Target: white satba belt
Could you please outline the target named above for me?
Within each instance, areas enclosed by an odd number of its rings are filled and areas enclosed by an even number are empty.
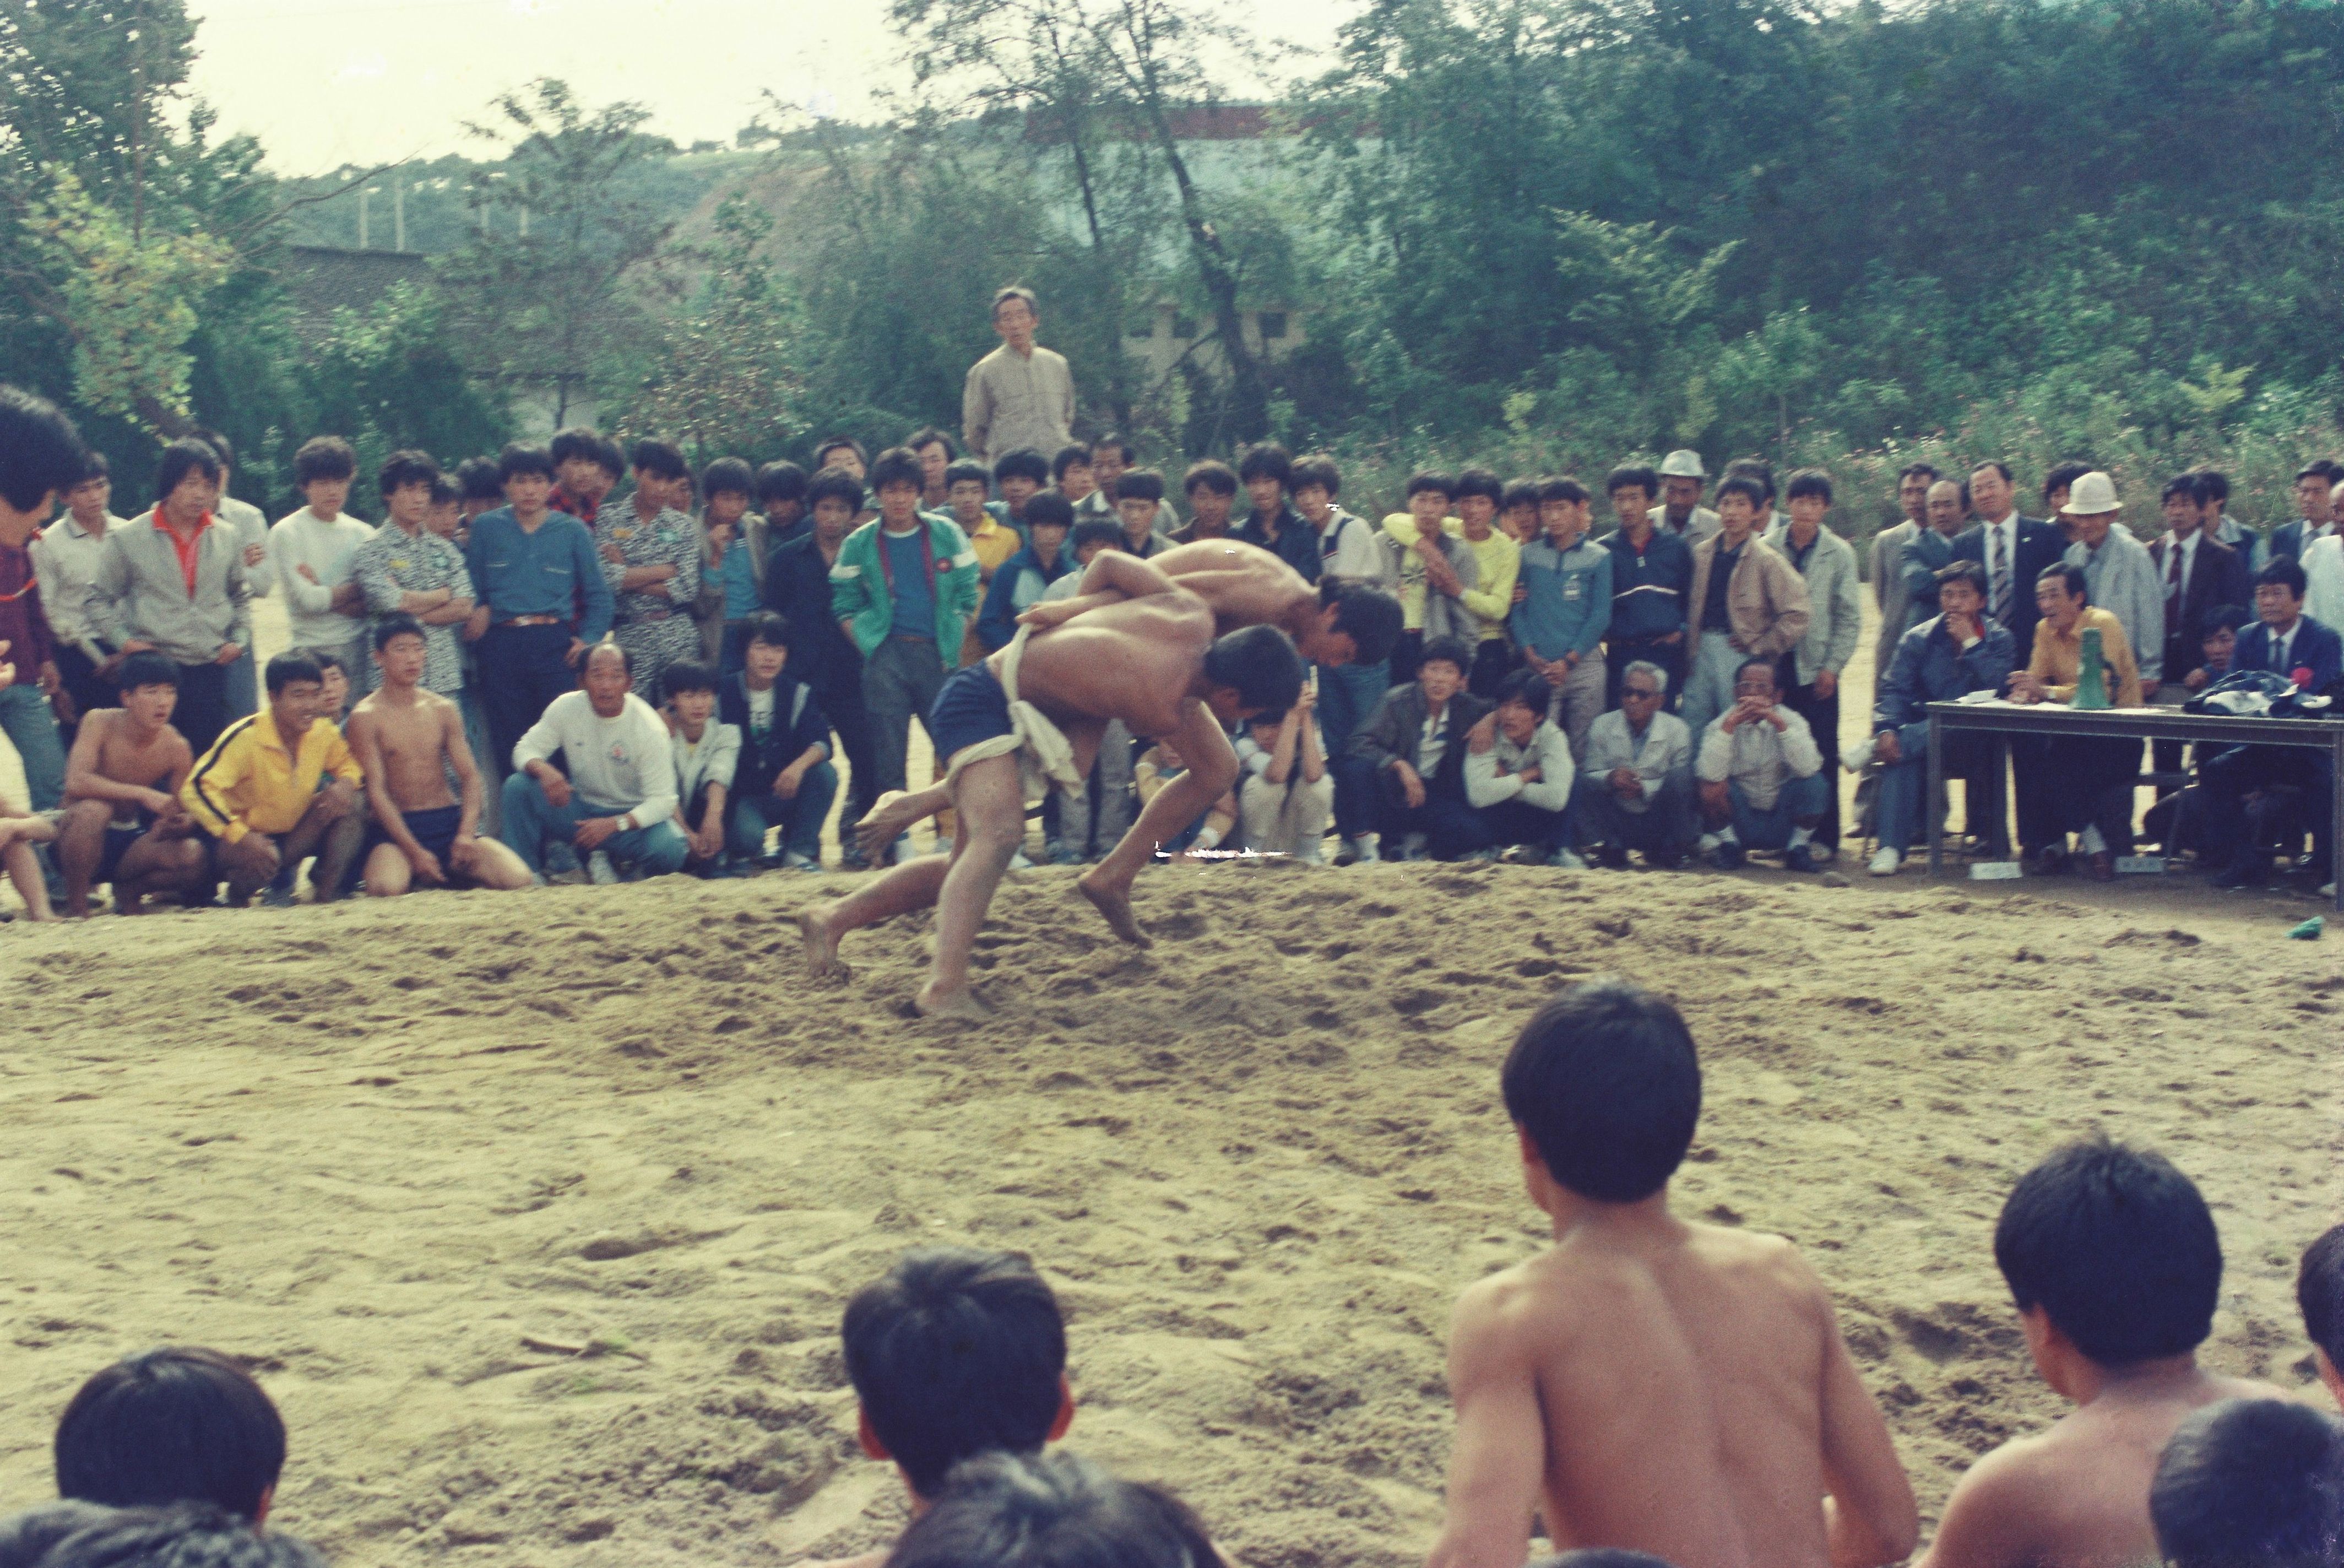
[[[1042,799],[1053,784],[1068,792],[1085,786],[1086,780],[1075,765],[1071,744],[1050,718],[1018,696],[1017,673],[1033,627],[1022,624],[1004,652],[1000,676],[1013,733],[962,746],[952,757],[945,774],[948,784],[969,764],[1013,754],[1019,755],[1023,795],[1029,804]]]

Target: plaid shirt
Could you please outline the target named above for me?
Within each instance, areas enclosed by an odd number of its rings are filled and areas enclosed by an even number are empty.
[[[450,589],[457,599],[470,600],[474,590],[464,556],[452,542],[426,528],[410,536],[397,522],[387,522],[359,548],[352,560],[352,575],[364,592],[367,611],[376,621],[397,611],[404,593]],[[434,693],[453,697],[463,686],[463,652],[456,624],[423,626],[427,659],[422,685]]]

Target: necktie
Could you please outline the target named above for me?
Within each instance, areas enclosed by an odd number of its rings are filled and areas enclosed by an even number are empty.
[[[2174,539],[2167,543],[2166,597],[2168,636],[2177,632],[2177,622],[2181,608],[2183,549],[2179,540]]]
[[[2288,673],[2287,659],[2287,637],[2274,635],[2271,639],[2271,671],[2283,675]]]
[[[2010,606],[2010,586],[2007,573],[2001,561],[2000,531],[1998,527],[1989,526],[1986,531],[1990,581],[1993,595],[1993,614],[1998,623],[2006,623]]]

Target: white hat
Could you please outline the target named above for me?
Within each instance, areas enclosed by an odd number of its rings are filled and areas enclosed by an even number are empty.
[[[1663,477],[1679,477],[1703,479],[1707,478],[1700,454],[1692,449],[1681,449],[1670,452],[1663,460],[1659,470]]]
[[[2091,515],[2117,511],[2119,505],[2113,480],[2104,471],[2094,470],[2080,476],[2072,485],[2065,510],[2068,514]]]

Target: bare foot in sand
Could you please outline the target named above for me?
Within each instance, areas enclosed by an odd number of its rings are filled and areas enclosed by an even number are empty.
[[[1143,948],[1152,947],[1152,940],[1137,925],[1131,909],[1127,886],[1109,886],[1098,879],[1098,874],[1095,871],[1078,880],[1077,887],[1105,918],[1116,936],[1128,944]]]
[[[904,791],[888,791],[878,797],[870,812],[854,825],[854,838],[865,855],[875,858],[883,856],[890,845],[924,814],[918,808],[914,796]]]
[[[796,917],[804,945],[811,976],[817,980],[844,981],[850,977],[850,967],[838,956],[836,937],[830,929],[828,914],[836,905],[827,903],[803,908]]]
[[[972,990],[964,988],[955,992],[939,991],[933,983],[924,986],[914,996],[914,1007],[923,1017],[946,1017],[972,1021],[985,1021],[991,1018],[992,1011],[976,998]]]

